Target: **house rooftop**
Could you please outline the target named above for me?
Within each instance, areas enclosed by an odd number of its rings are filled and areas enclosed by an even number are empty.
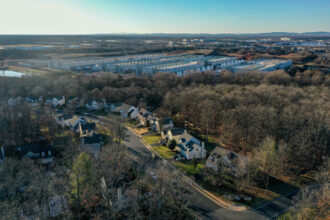
[[[80,124],[81,128],[84,132],[84,130],[88,130],[91,131],[95,129],[96,125],[93,121],[93,123],[83,122],[81,123]]]
[[[92,136],[86,136],[82,137],[82,138],[84,142],[84,144],[96,144],[101,142],[102,140],[102,135],[100,134],[96,134],[94,132]]]
[[[172,128],[168,130],[171,131],[172,135],[175,136],[183,135],[185,133],[185,129],[179,128]]]
[[[116,111],[118,112],[123,111],[128,112],[132,106],[124,103],[121,104],[123,105],[116,107]]]

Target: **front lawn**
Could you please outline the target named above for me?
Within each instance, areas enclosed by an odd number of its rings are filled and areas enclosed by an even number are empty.
[[[183,170],[186,174],[190,176],[194,176],[195,174],[199,173],[200,170],[204,168],[205,165],[200,163],[197,163],[196,167],[191,161],[185,160],[187,161],[177,161],[173,162],[173,164]]]
[[[157,151],[162,158],[167,159],[172,159],[174,157],[175,153],[176,152],[174,152],[168,148],[164,146],[157,146],[152,148]]]
[[[152,145],[159,144],[160,142],[160,135],[156,134],[149,134],[144,136],[143,135],[144,140],[150,145]]]
[[[138,122],[135,120],[128,120],[126,123],[127,126],[133,127],[138,125]]]

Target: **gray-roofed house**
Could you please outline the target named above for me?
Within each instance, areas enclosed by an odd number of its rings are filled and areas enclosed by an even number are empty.
[[[25,102],[31,104],[35,105],[39,103],[42,103],[43,101],[42,96],[38,97],[40,98],[32,97],[27,97],[25,98]]]
[[[124,104],[121,102],[117,102],[115,103],[110,103],[109,107],[110,105],[110,110],[111,112],[115,112],[117,107],[121,106],[122,105]]]
[[[174,124],[171,118],[166,118],[162,119],[158,119],[156,122],[156,131],[161,132],[162,130],[169,129],[174,127]]]
[[[92,131],[93,133],[96,127],[96,125],[93,121],[93,123],[85,122],[80,122],[79,124],[79,128],[80,136],[82,137],[87,135],[87,136],[91,134]]]
[[[202,143],[197,139],[188,133],[185,129],[177,128],[172,128],[164,131],[166,131],[167,140],[175,140],[175,141],[177,145],[177,149],[181,155],[182,155],[187,159],[200,158],[204,158],[206,157],[206,153],[204,145],[204,143],[200,144]]]
[[[70,96],[67,100],[66,102],[68,106],[72,108],[76,108],[83,107],[83,103],[82,99],[81,101],[79,97],[75,96]]]
[[[85,122],[85,119],[82,117],[76,115],[64,113],[57,115],[55,118],[56,123],[62,126],[62,128],[66,127],[70,128],[71,131],[76,131],[78,134],[79,130],[79,123],[81,122]]]
[[[122,104],[116,107],[114,107],[114,111],[112,112],[118,113],[122,116],[120,117],[127,118],[133,118],[131,119],[137,118],[138,112],[138,108],[135,107],[124,103],[122,103]]]
[[[63,96],[61,97],[56,97],[52,98],[52,103],[53,107],[61,106],[65,105],[65,97]]]
[[[71,119],[70,119],[68,124],[67,125],[70,129],[72,131],[79,132],[79,123],[84,122],[85,122],[85,119],[83,117],[75,116]]]
[[[63,113],[58,115],[55,118],[55,122],[60,125],[64,128],[65,126],[69,126],[70,120],[73,119],[74,115],[73,114]]]
[[[248,157],[241,155],[221,147],[216,147],[211,153],[206,162],[206,167],[213,169],[214,171],[218,171],[218,169],[222,169],[226,172],[234,176],[241,176],[246,174],[248,170],[248,165],[249,161]]]
[[[8,106],[12,107],[16,105],[17,104],[18,104],[22,103],[22,99],[19,95],[18,97],[8,99],[7,104],[8,102]]]
[[[138,113],[138,116],[137,116],[140,122],[143,126],[146,126],[149,122],[149,126],[151,123],[153,118],[154,118],[152,113],[145,109],[140,109]]]
[[[94,156],[94,158],[98,158],[99,153],[103,144],[103,138],[101,134],[97,134],[93,133],[89,136],[83,136],[81,139],[81,145],[84,150],[88,153]]]
[[[185,130],[186,129],[178,128],[171,128],[167,129],[163,129],[161,133],[161,138],[166,141],[174,139],[175,136],[178,136],[184,134]]]
[[[106,100],[93,100],[89,101],[86,105],[86,108],[90,110],[100,110],[104,109],[107,105],[105,101]]]

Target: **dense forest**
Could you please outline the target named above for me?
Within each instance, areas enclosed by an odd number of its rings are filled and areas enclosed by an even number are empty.
[[[33,96],[46,98],[56,96],[77,96],[85,101],[104,98],[108,102],[123,102],[143,108],[147,108],[154,111],[160,117],[172,117],[177,127],[183,127],[188,122],[201,134],[212,137],[230,149],[253,158],[262,171],[273,177],[280,179],[284,177],[295,177],[311,171],[316,171],[328,161],[330,148],[330,76],[316,70],[309,70],[291,75],[282,70],[264,74],[252,72],[241,74],[234,74],[225,71],[220,74],[216,74],[212,72],[179,77],[172,74],[157,74],[153,76],[138,76],[101,73],[87,75],[67,73],[41,76],[33,76],[18,78],[0,78],[0,89],[1,99],[6,102],[8,98],[19,96]],[[17,120],[23,115],[31,115],[31,110],[24,107],[10,111],[5,106],[0,114],[0,124],[5,125],[0,128],[0,141],[13,140],[24,141],[23,137],[37,138],[34,131],[41,127],[49,126],[48,131],[55,131],[44,109],[39,115],[45,119],[23,117],[24,121]],[[128,169],[131,165],[120,167],[120,180],[133,172],[135,177],[129,181],[136,181],[137,185],[138,198],[144,197],[145,187],[156,194],[160,193],[163,201],[170,205],[163,207],[164,214],[156,207],[147,210],[143,208],[154,202],[155,197],[148,197],[147,205],[141,200],[134,209],[134,214],[144,216],[165,215],[172,216],[186,210],[186,204],[180,198],[176,198],[175,189],[170,189],[173,194],[169,197],[162,193],[166,184],[165,182],[157,186],[150,186],[144,177],[137,177],[140,171]],[[76,163],[87,163],[88,170],[78,171],[85,173],[93,180],[103,177],[110,179],[118,177],[107,177],[109,169],[119,169],[116,165],[117,158],[106,150],[105,156],[109,159],[89,165],[90,158],[75,155],[70,158],[70,176],[74,175]],[[75,200],[75,184],[71,179],[66,179],[74,204],[80,204],[75,206],[72,215],[79,213],[87,216],[97,208],[105,206],[94,183],[89,182],[84,186],[87,194],[96,190],[95,205]],[[21,163],[29,163],[22,161],[5,161],[4,166],[10,167],[9,162],[18,167],[22,167]],[[309,193],[300,196],[322,200],[322,196]],[[28,175],[15,169],[5,175]],[[117,149],[115,144],[110,144],[106,149]],[[113,215],[111,210],[107,213],[102,213],[107,217]],[[299,207],[289,215],[297,215]],[[119,183],[110,182],[117,188]],[[97,177],[93,176],[91,169],[95,171]],[[30,180],[36,181],[39,174]],[[35,197],[37,202],[44,197]],[[11,207],[10,203],[1,205]],[[15,215],[14,209],[9,215]],[[43,120],[43,124],[37,123]],[[184,214],[183,219],[188,215]]]
[[[17,78],[1,78],[0,83],[0,93],[3,99],[19,96],[41,96],[45,97],[60,96],[77,96],[86,101],[93,99],[105,98],[109,102],[116,102],[121,101],[140,107],[147,107],[156,111],[159,116],[171,117],[180,125],[184,125],[184,121],[189,121],[203,133],[207,132],[217,136],[226,145],[237,151],[252,155],[265,138],[273,138],[280,150],[285,148],[285,163],[290,163],[292,170],[296,173],[313,168],[322,163],[323,158],[329,154],[330,132],[330,89],[330,76],[317,71],[309,70],[292,76],[281,70],[264,75],[259,73],[233,74],[229,72],[224,72],[219,75],[212,73],[196,74],[180,78],[170,74],[158,74],[154,76],[137,77],[128,75],[102,74],[85,75],[81,74],[63,74]]]

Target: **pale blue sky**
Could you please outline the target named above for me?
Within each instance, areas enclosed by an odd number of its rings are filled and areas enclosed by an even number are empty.
[[[254,33],[283,31],[288,32],[330,31],[330,0],[228,0],[121,0],[0,0],[1,11],[0,18],[0,34],[83,34],[106,33],[224,33]]]

